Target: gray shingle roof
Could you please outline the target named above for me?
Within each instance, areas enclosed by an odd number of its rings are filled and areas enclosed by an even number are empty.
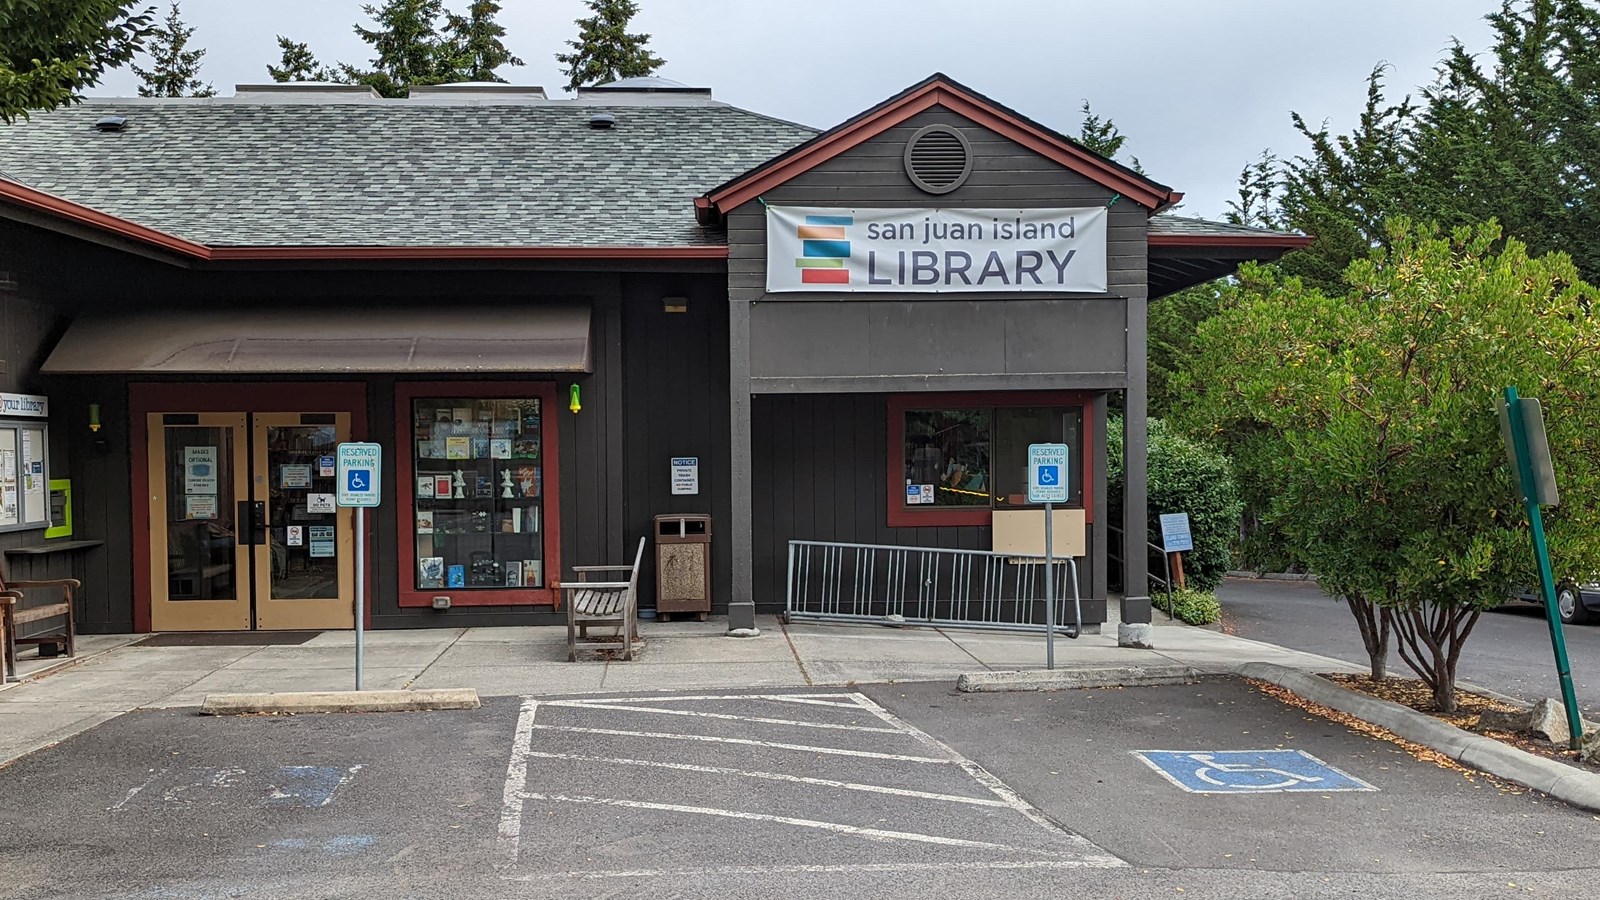
[[[1149,234],[1154,235],[1179,235],[1187,237],[1240,236],[1281,237],[1287,233],[1273,230],[1168,214],[1159,214],[1149,218]]]
[[[661,247],[723,244],[722,232],[696,226],[693,198],[816,134],[810,129],[719,103],[660,105],[549,103],[484,105],[387,102],[260,103],[231,99],[215,102],[95,100],[0,128],[0,175],[85,206],[208,245]],[[111,113],[129,118],[125,133],[96,133],[91,124]],[[599,111],[616,116],[613,130],[592,130],[588,118]]]

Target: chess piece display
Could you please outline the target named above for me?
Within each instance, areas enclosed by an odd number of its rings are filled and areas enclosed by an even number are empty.
[[[453,499],[465,499],[464,486],[465,482],[463,469],[456,469],[453,475]]]
[[[511,470],[508,468],[502,470],[502,477],[500,483],[502,491],[501,496],[504,500],[514,498],[514,488]]]

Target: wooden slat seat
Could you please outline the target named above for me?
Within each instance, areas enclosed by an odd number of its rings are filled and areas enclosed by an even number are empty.
[[[75,579],[8,581],[0,557],[0,610],[0,648],[3,652],[3,677],[14,677],[16,673],[16,644],[54,645],[60,653],[70,656],[75,655],[75,625],[73,617],[75,594],[82,584]],[[17,627],[51,619],[61,619],[61,629],[23,637],[17,634]],[[40,603],[39,596],[48,596],[54,592],[56,598]]]
[[[637,639],[637,585],[647,539],[641,538],[632,566],[577,566],[573,569],[578,575],[578,582],[558,586],[565,596],[567,609],[569,661],[576,661],[579,637],[587,639],[589,626],[616,626],[619,638],[611,641],[588,643],[583,646],[589,649],[621,649],[624,661],[633,659],[633,644]],[[589,581],[590,576],[601,572],[628,573],[628,581]]]

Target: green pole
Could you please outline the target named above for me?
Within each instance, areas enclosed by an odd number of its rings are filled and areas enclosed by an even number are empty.
[[[1575,695],[1563,630],[1556,602],[1554,578],[1548,551],[1531,454],[1517,389],[1513,386],[1505,388],[1506,412],[1515,452],[1514,464],[1518,467],[1524,500],[1530,524],[1551,641],[1570,732],[1570,749],[1577,749],[1582,735],[1582,722]]]

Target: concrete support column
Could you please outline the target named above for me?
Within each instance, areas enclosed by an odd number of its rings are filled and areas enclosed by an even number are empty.
[[[1118,630],[1118,646],[1151,647],[1151,606],[1149,595],[1147,542],[1148,520],[1147,497],[1147,301],[1142,297],[1130,297],[1127,302],[1127,381],[1124,417],[1124,507],[1123,522],[1124,598]]]
[[[743,300],[730,300],[730,311],[730,437],[729,476],[731,480],[731,521],[726,525],[731,555],[731,586],[728,620],[729,636],[753,636],[760,633],[756,627],[753,591],[753,534],[751,422],[750,359],[750,303]]]

